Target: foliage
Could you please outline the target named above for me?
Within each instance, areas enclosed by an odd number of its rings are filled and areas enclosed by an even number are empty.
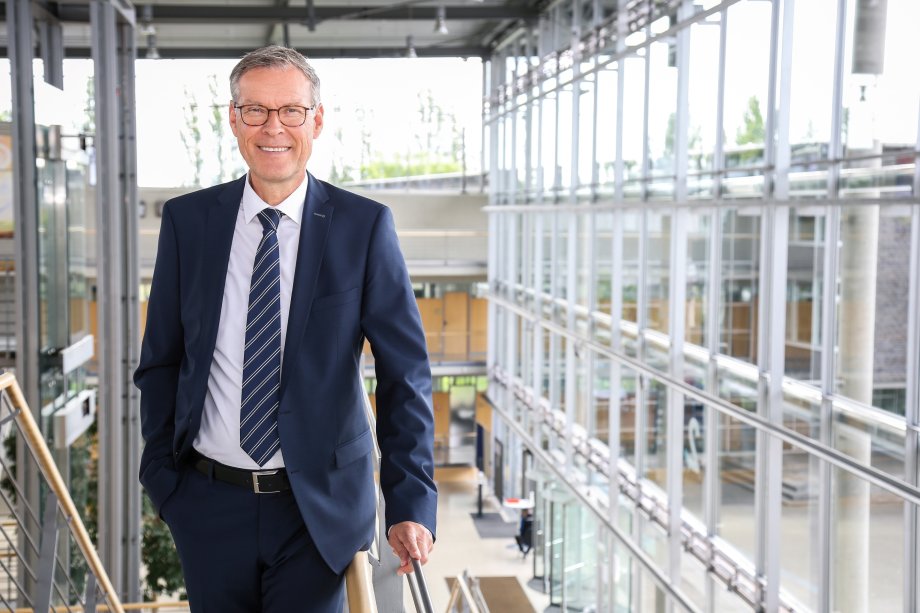
[[[84,133],[91,134],[95,134],[95,82],[93,76],[88,76],[86,80],[84,108],[84,120],[82,128]]]
[[[180,136],[190,161],[194,169],[194,185],[198,186],[201,185],[201,172],[203,164],[203,158],[201,148],[201,131],[196,101],[189,89],[185,87],[184,94],[186,103],[183,108],[185,120],[185,129],[181,132]]]
[[[429,174],[457,172],[461,170],[459,163],[450,161],[432,162],[424,158],[409,163],[399,160],[392,161],[376,160],[361,169],[362,178],[371,179],[411,176]]]
[[[748,107],[742,118],[743,124],[736,132],[736,144],[740,145],[749,144],[763,144],[765,135],[764,121],[760,110],[759,99],[755,96],[751,96],[748,101]]]
[[[464,135],[456,116],[437,102],[431,90],[418,92],[416,109],[404,127],[409,135],[410,151],[405,152],[385,149],[389,143],[375,132],[375,127],[379,125],[372,106],[357,105],[349,109],[334,107],[333,116],[349,115],[355,119],[349,124],[339,124],[334,130],[334,155],[330,180],[334,182],[343,182],[367,179],[393,178],[429,174],[457,172],[461,171],[464,152]],[[345,151],[352,152],[352,158],[346,157]],[[360,147],[353,147],[352,142],[360,142]]]
[[[158,595],[166,595],[178,592],[180,599],[187,599],[179,558],[169,529],[159,517],[146,493],[144,493],[142,503],[142,558],[147,570],[144,582],[144,601],[154,601]]]
[[[3,475],[0,479],[0,487],[7,496],[10,502],[15,504],[17,500],[16,491],[12,480],[16,479],[17,471],[16,463],[17,445],[17,438],[15,430],[11,430],[7,437],[2,442],[6,463],[6,470],[3,471]]]
[[[227,154],[224,149],[225,136],[227,132],[227,120],[224,111],[226,105],[221,103],[218,91],[217,76],[213,74],[208,77],[208,87],[211,98],[210,112],[209,117],[209,124],[212,131],[217,140],[217,157],[218,169],[217,182],[221,183],[227,180],[225,168]]]

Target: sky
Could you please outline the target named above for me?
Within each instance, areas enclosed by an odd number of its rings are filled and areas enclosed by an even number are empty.
[[[410,148],[408,136],[416,119],[419,93],[429,91],[445,110],[453,113],[466,131],[469,165],[478,167],[480,158],[482,81],[480,61],[455,58],[312,60],[320,79],[325,123],[323,134],[315,146],[308,168],[319,177],[327,177],[333,160],[345,158],[355,162],[357,142],[348,142],[348,137],[355,137],[355,109],[362,106],[368,113],[375,148],[388,155],[401,155]],[[199,116],[204,154],[203,183],[217,176],[217,142],[208,123],[209,107],[215,99],[209,88],[210,75],[216,76],[218,104],[230,105],[229,76],[236,60],[141,60],[136,62],[137,137],[139,183],[144,187],[191,185],[194,173],[180,134],[187,124],[186,108],[191,98],[203,107]],[[37,120],[46,112],[50,120],[65,126],[80,126],[85,119],[86,83],[93,73],[90,60],[66,60],[64,95],[63,99],[36,77]],[[243,165],[227,128],[226,145],[227,169]],[[0,77],[0,109],[9,108],[9,83]],[[346,142],[336,143],[336,128],[341,128]]]
[[[410,136],[417,111],[419,93],[429,90],[446,111],[453,112],[466,131],[468,167],[478,168],[481,146],[482,73],[480,60],[423,59],[317,60],[313,62],[321,80],[326,125],[308,166],[319,177],[327,177],[334,159],[357,163],[361,128],[371,132],[373,147],[387,156],[402,157],[413,147]],[[218,175],[217,146],[205,114],[212,99],[207,79],[214,74],[219,85],[218,101],[229,102],[228,76],[234,60],[138,60],[137,65],[137,123],[139,180],[142,186],[191,185],[194,173],[180,134],[186,123],[184,108],[191,97],[202,106],[201,116],[205,165],[201,182],[208,183]],[[853,40],[847,36],[845,55],[847,59],[843,95],[849,113],[851,145],[875,139],[888,143],[910,144],[916,141],[920,86],[914,60],[914,27],[920,20],[920,3],[915,0],[889,0],[884,74],[877,77],[850,74]],[[791,96],[790,137],[793,142],[827,141],[830,128],[830,105],[833,76],[834,31],[837,0],[811,0],[795,3]],[[750,97],[756,94],[765,115],[769,64],[770,3],[746,0],[728,10],[728,28],[724,131],[730,147]],[[703,147],[711,147],[715,132],[715,92],[717,75],[718,27],[701,24],[691,28],[690,131],[700,133]],[[56,96],[37,82],[38,116],[46,113],[64,125],[81,125],[85,116],[86,84],[93,68],[88,60],[68,60],[65,65],[65,97]],[[649,110],[651,117],[649,136],[653,151],[663,149],[668,116],[676,110],[676,70],[667,67],[667,43],[653,46]],[[624,157],[631,160],[641,157],[642,97],[631,94],[644,88],[644,71],[639,60],[632,60],[624,70],[626,82]],[[0,110],[10,109],[9,63],[0,60]],[[613,130],[613,109],[598,109],[600,133]],[[225,156],[227,168],[241,167],[242,163],[228,137]],[[853,30],[855,0],[850,0],[847,31]],[[366,113],[366,124],[358,127],[355,112],[360,106]]]

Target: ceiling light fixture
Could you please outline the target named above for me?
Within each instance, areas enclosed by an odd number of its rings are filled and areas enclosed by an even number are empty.
[[[442,6],[437,7],[436,20],[434,32],[441,35],[445,35],[449,34],[446,22],[446,8]]]
[[[414,44],[413,35],[408,35],[406,39],[406,57],[414,59],[418,57]]]
[[[146,59],[160,59],[161,57],[158,51],[157,47],[156,36],[155,32],[147,35],[147,50],[145,55]]]
[[[153,6],[148,4],[143,7],[140,34],[146,36],[147,42],[146,59],[160,59],[160,55],[157,48],[156,27],[152,24],[153,14]]]

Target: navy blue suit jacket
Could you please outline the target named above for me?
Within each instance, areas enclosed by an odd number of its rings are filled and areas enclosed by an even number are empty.
[[[389,208],[331,185],[309,175],[282,367],[279,430],[286,468],[304,521],[323,558],[335,572],[342,572],[359,549],[366,549],[372,540],[376,505],[372,464],[373,442],[366,417],[359,361],[365,337],[370,341],[376,362],[377,434],[382,456],[379,481],[386,501],[386,527],[407,520],[423,524],[435,535],[436,491],[433,481],[433,426],[430,372],[423,329]],[[199,429],[217,332],[232,238],[246,177],[173,199],[165,204],[140,360],[133,379],[141,392],[142,433],[146,443],[140,463],[140,479],[157,510],[172,493]]]

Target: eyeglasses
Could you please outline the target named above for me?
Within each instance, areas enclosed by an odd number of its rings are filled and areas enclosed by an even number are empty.
[[[307,107],[296,105],[288,105],[277,108],[269,108],[259,105],[238,105],[234,104],[234,108],[239,112],[241,120],[248,126],[262,126],[267,122],[271,112],[274,111],[278,113],[279,121],[284,125],[288,127],[298,127],[304,124],[308,113],[315,110],[316,106]]]

